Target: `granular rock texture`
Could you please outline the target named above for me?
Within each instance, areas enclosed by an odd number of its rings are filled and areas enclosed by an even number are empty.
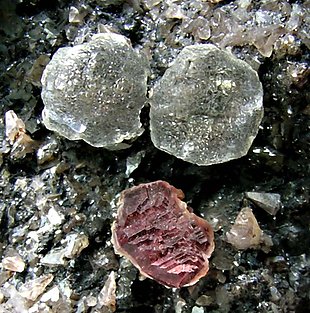
[[[74,140],[81,139],[96,147],[105,147],[111,149],[116,149],[124,147],[120,143],[124,140],[134,139],[143,132],[139,117],[140,112],[145,103],[146,83],[148,68],[143,57],[138,54],[131,46],[125,37],[117,34],[106,33],[96,35],[87,43],[58,49],[44,71],[42,78],[42,98],[45,105],[43,113],[43,121],[46,127],[59,133],[66,138]]]
[[[257,74],[246,62],[239,60],[231,54],[209,44],[187,46],[183,49],[173,64],[166,72],[154,89],[154,93],[151,102],[151,135],[154,145],[158,148],[186,161],[200,165],[208,165],[224,162],[244,156],[248,151],[257,133],[263,114],[262,100],[263,90]]]
[[[157,181],[152,183],[144,184],[123,191],[120,198],[117,219],[112,228],[114,246],[117,252],[126,256],[144,275],[170,287],[180,287],[194,284],[208,272],[209,266],[208,260],[214,249],[213,231],[210,225],[203,219],[198,217],[189,211],[186,204],[180,200],[184,197],[183,192],[163,181]]]
[[[13,313],[29,312],[72,313],[106,312],[125,313],[196,313],[200,312],[217,313],[242,312],[260,313],[279,312],[309,313],[310,302],[309,285],[310,280],[309,237],[310,204],[309,189],[310,69],[309,0],[297,1],[267,0],[260,1],[248,0],[223,1],[216,3],[204,0],[85,0],[56,1],[26,0],[14,1],[0,0],[0,227],[1,231],[0,252],[0,312]],[[264,117],[257,135],[247,155],[243,158],[213,166],[199,166],[181,160],[154,147],[146,130],[127,150],[115,151],[94,148],[81,140],[74,141],[66,140],[47,130],[42,123],[41,73],[57,49],[89,42],[93,34],[107,32],[108,28],[131,39],[132,47],[144,50],[151,64],[150,87],[157,82],[184,47],[208,42],[229,50],[239,59],[244,60],[256,70],[264,88]],[[216,248],[210,259],[210,271],[193,286],[177,289],[164,287],[152,279],[139,279],[138,271],[128,259],[116,257],[111,242],[111,225],[115,218],[115,200],[121,191],[144,182],[162,179],[183,190],[198,215],[210,221],[215,233]],[[227,235],[242,207],[250,207],[262,233],[272,238],[273,245],[271,250],[268,241],[242,251],[227,242]],[[147,130],[148,124],[148,111],[142,109],[141,122]]]

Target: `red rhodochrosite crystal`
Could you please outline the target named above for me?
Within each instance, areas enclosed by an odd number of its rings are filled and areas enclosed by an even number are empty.
[[[118,216],[112,227],[112,239],[116,252],[127,257],[140,271],[144,275],[166,286],[177,288],[194,284],[208,272],[209,264],[208,259],[214,249],[214,237],[212,227],[203,219],[190,212],[185,202],[180,201],[184,198],[183,192],[164,181],[157,181],[151,183],[143,184],[123,191],[118,204]]]

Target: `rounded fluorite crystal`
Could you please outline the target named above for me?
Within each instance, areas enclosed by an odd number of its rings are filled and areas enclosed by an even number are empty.
[[[177,288],[194,284],[208,272],[209,264],[208,260],[214,249],[214,237],[212,228],[207,221],[190,212],[185,202],[181,201],[184,196],[182,191],[163,181],[157,181],[152,183],[142,184],[123,191],[119,201],[117,218],[112,227],[112,242],[117,253],[125,256],[139,269],[142,274],[166,286]]]
[[[73,140],[81,139],[93,146],[111,149],[120,149],[126,146],[121,143],[125,140],[132,140],[142,134],[143,130],[140,120],[140,112],[146,102],[147,78],[149,71],[149,66],[144,56],[133,49],[128,39],[124,36],[112,33],[95,34],[89,42],[71,47],[59,48],[44,71],[42,78],[42,98],[45,106],[43,112],[43,122],[48,129],[55,131],[67,138]]]
[[[257,74],[246,62],[236,58],[233,54],[209,44],[199,44],[185,47],[155,86],[151,100],[150,118],[151,138],[156,147],[183,160],[200,165],[207,165],[225,162],[246,155],[258,131],[263,115],[263,90]]]

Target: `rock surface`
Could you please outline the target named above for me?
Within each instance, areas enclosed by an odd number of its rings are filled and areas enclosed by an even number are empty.
[[[3,267],[0,271],[0,311],[8,313],[32,312],[75,313],[96,312],[105,295],[107,302],[115,296],[104,288],[114,272],[116,287],[116,313],[134,312],[163,313],[192,313],[193,307],[203,307],[207,313],[232,312],[284,312],[307,313],[310,306],[309,291],[310,264],[309,259],[309,193],[310,179],[309,170],[310,62],[309,1],[259,1],[247,0],[225,1],[216,4],[203,0],[141,0],[81,1],[1,0],[0,33],[0,165],[0,201],[1,237],[0,262],[18,254],[26,264],[23,272],[14,272]],[[222,48],[228,47],[238,58],[246,61],[257,70],[264,89],[264,117],[258,134],[246,157],[214,166],[200,167],[178,159],[155,148],[146,131],[129,149],[117,152],[94,148],[82,141],[70,141],[48,131],[41,122],[42,105],[40,85],[42,68],[57,49],[89,41],[92,35],[109,29],[130,38],[133,47],[142,48],[149,57],[152,74],[149,80],[150,87],[157,82],[171,63],[185,46],[202,43],[212,43]],[[177,289],[167,288],[150,279],[140,280],[137,269],[127,260],[114,255],[110,230],[116,213],[115,198],[122,190],[144,182],[163,179],[182,189],[199,215],[210,221],[215,233],[216,248],[210,259],[210,271],[192,287]],[[226,232],[230,230],[242,204],[252,206],[260,228],[272,237],[274,245],[268,254],[256,249],[238,250],[226,241]],[[12,144],[6,134],[5,114],[12,109],[25,125],[26,134],[38,143],[34,151],[18,158],[11,155],[20,137]],[[86,235],[90,245],[72,258],[64,258],[67,264],[50,266],[41,263],[42,257],[60,249],[62,254],[67,247],[72,234]],[[269,215],[258,204],[243,197],[247,191],[275,192],[281,196],[281,208],[275,216]],[[52,274],[55,278],[35,301],[22,297],[19,292],[22,285]],[[69,22],[72,5],[79,11],[74,21]],[[147,109],[140,116],[142,125],[148,126]],[[140,3],[143,13],[136,12],[129,3]],[[101,312],[108,308],[100,307]]]
[[[144,184],[123,191],[120,198],[117,218],[112,228],[114,248],[119,253],[127,257],[140,271],[144,275],[155,280],[164,285],[177,288],[194,284],[208,272],[209,266],[208,260],[214,250],[213,233],[212,227],[203,219],[190,212],[186,204],[180,200],[184,197],[183,192],[163,181],[157,181],[152,183]]]
[[[150,121],[152,141],[156,147],[186,161],[200,165],[207,165],[221,163],[244,156],[248,151],[257,133],[263,114],[262,100],[263,92],[257,73],[246,63],[227,52],[209,44],[186,46],[178,56],[172,66],[168,69],[155,87],[151,103]]]
[[[81,139],[96,147],[105,147],[109,149],[117,149],[124,148],[123,141],[133,139],[140,135],[143,131],[139,116],[141,110],[145,104],[146,96],[146,83],[148,72],[148,67],[143,57],[136,52],[125,37],[117,34],[107,33],[93,36],[89,42],[71,47],[59,48],[42,74],[42,98],[45,105],[43,112],[43,122],[48,129],[55,131],[67,138],[73,140]]]

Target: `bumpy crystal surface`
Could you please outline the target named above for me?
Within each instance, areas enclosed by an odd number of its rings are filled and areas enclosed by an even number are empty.
[[[134,139],[143,132],[139,117],[140,112],[146,101],[146,83],[149,69],[145,58],[133,49],[125,36],[111,33],[94,35],[89,42],[71,47],[60,48],[54,55],[44,71],[42,78],[42,98],[45,105],[43,112],[43,122],[48,129],[55,131],[67,138],[73,140],[81,139],[96,147],[105,147],[109,149],[117,149],[123,147],[120,143],[124,140]]]
[[[209,266],[208,258],[214,250],[213,231],[208,222],[188,210],[186,203],[179,200],[185,196],[182,191],[175,188],[163,180],[141,185],[123,191],[120,198],[117,218],[112,227],[112,239],[116,252],[125,256],[139,269],[142,274],[168,287],[180,287],[194,284],[208,272]]]
[[[224,162],[244,156],[248,151],[257,133],[263,114],[263,90],[257,74],[246,62],[238,59],[233,55],[210,44],[202,44],[185,47],[155,87],[151,101],[150,120],[152,141],[156,147],[183,160],[200,165],[208,165]]]

